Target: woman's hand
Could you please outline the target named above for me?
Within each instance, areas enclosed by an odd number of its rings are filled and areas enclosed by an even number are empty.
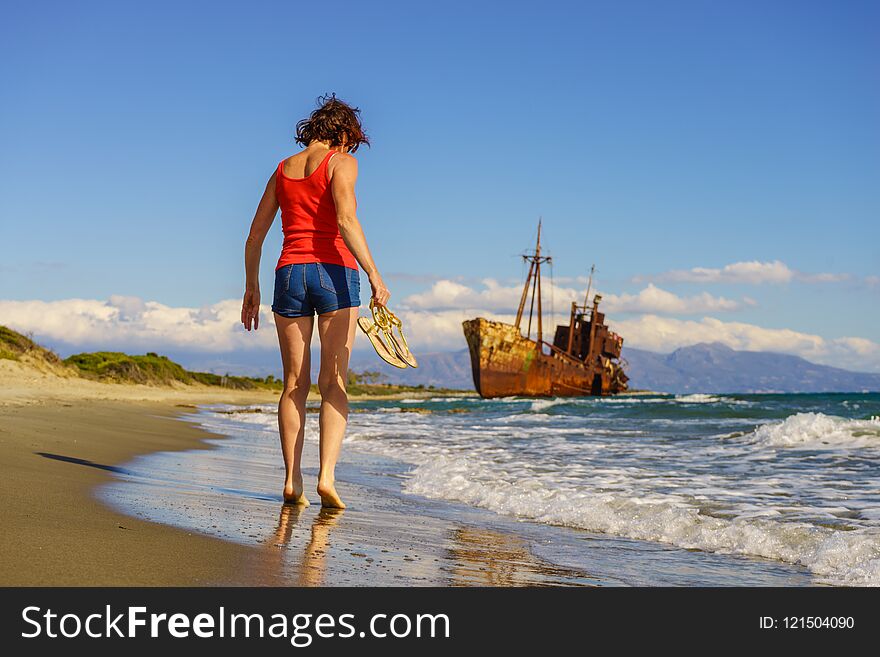
[[[378,272],[369,278],[369,281],[372,288],[372,297],[378,305],[385,306],[391,294]]]
[[[245,291],[242,305],[241,320],[247,330],[250,331],[252,324],[254,331],[258,329],[259,320],[260,294],[259,288],[254,289],[249,289]]]

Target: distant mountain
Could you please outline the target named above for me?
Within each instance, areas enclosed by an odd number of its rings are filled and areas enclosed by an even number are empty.
[[[627,372],[631,379],[629,387],[676,393],[689,392],[740,392],[744,393],[779,392],[829,392],[880,391],[880,374],[860,373],[812,363],[800,357],[772,352],[738,351],[717,342],[698,344],[681,348],[669,354],[662,354],[626,347],[622,354],[629,364]]]
[[[860,373],[812,363],[800,357],[770,352],[738,351],[719,343],[701,343],[664,354],[626,347],[622,355],[629,364],[627,368],[631,388],[673,393],[704,392],[827,392],[880,391],[880,374]],[[422,384],[453,388],[474,389],[467,349],[451,352],[417,354],[420,368],[401,370],[386,364],[372,352],[358,352],[352,355],[351,368],[359,373],[365,370],[379,371],[385,374],[387,382],[414,385]]]

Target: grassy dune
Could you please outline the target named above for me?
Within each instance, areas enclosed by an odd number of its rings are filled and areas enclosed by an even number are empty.
[[[206,385],[215,385],[238,389],[281,389],[281,382],[270,375],[264,378],[221,375],[210,373],[189,371],[170,359],[152,352],[142,355],[131,355],[120,352],[94,352],[75,354],[65,359],[64,363],[77,367],[81,376],[92,379],[156,385],[166,385],[176,382],[186,384],[200,383]]]

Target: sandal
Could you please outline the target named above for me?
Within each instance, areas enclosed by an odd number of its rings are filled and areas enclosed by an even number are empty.
[[[385,306],[374,307],[374,303],[371,298],[371,308],[376,319],[377,312],[382,319],[375,322],[382,329],[386,336],[388,341],[393,345],[398,356],[410,367],[417,368],[418,366],[417,360],[410,350],[402,330],[402,323],[400,319]],[[393,334],[394,327],[396,327],[399,335],[399,337]]]
[[[394,348],[390,347],[383,339],[380,330],[388,336],[389,331],[379,323],[388,319],[380,315],[379,317],[373,309],[375,324],[365,317],[359,317],[357,321],[358,325],[367,336],[379,357],[391,365],[404,370],[408,365],[397,354]],[[373,308],[374,303],[371,299],[370,306]]]

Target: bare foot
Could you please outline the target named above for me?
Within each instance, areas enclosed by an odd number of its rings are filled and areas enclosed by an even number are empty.
[[[283,494],[283,499],[285,504],[301,505],[305,507],[309,506],[310,503],[304,494],[302,480],[285,483]]]
[[[339,509],[344,509],[346,506],[339,496],[336,490],[333,482],[318,482],[317,491],[321,499],[322,505],[323,507]]]

